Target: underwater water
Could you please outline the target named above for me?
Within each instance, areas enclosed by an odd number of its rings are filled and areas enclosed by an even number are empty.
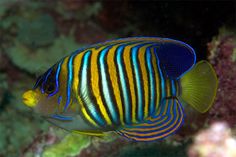
[[[232,1],[200,2],[195,2],[135,1],[130,0],[118,1],[68,0],[54,1],[26,0],[0,0],[0,157],[213,157],[236,157],[236,101],[234,97],[236,93],[236,2]],[[191,110],[187,110],[184,126],[175,134],[165,139],[152,142],[139,142],[129,141],[118,136],[97,137],[70,133],[49,123],[39,115],[33,112],[22,103],[22,95],[25,91],[32,88],[37,78],[60,59],[81,47],[108,40],[135,36],[154,36],[174,39],[182,41],[192,46],[196,52],[197,61],[208,60],[215,69],[219,83],[216,98],[212,108],[205,114],[195,114]]]

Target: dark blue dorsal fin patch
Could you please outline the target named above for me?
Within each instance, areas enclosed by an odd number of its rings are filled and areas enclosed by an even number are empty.
[[[163,69],[169,78],[174,79],[178,78],[190,69],[194,65],[196,61],[196,57],[195,52],[192,47],[185,43],[180,41],[169,39],[164,38],[162,43],[160,47],[157,50],[156,48],[156,53],[159,59],[161,65]]]
[[[184,121],[184,111],[182,106],[178,99],[167,99],[161,106],[159,109],[160,110],[159,115],[151,117],[145,123],[137,124],[130,126],[125,127],[121,130],[116,131],[118,134],[128,139],[135,141],[141,141],[145,142],[159,140],[164,138],[176,132],[182,125]]]

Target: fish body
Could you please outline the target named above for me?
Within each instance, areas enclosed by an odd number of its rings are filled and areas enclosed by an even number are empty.
[[[200,112],[205,112],[212,104],[217,86],[217,82],[216,77],[212,68],[208,63],[204,62],[195,65],[196,58],[194,50],[188,45],[180,41],[164,38],[136,37],[115,40],[97,44],[92,46],[77,50],[70,55],[65,57],[55,64],[49,70],[39,77],[33,89],[23,95],[25,104],[29,106],[46,118],[50,122],[64,129],[75,132],[93,135],[99,135],[109,131],[114,131],[127,138],[138,141],[151,141],[163,138],[177,131],[183,123],[184,119],[184,109],[180,98],[184,97],[186,103],[188,103]],[[209,98],[204,98],[200,95],[196,100],[194,97],[200,94],[194,92],[192,97],[185,94],[191,87],[195,87],[195,84],[191,85],[191,80],[189,81],[188,77],[184,77],[191,70],[202,65],[209,70],[211,77],[216,80],[209,88],[209,92],[213,91]],[[205,100],[209,102],[202,106],[199,101]],[[198,92],[202,90],[201,87]]]

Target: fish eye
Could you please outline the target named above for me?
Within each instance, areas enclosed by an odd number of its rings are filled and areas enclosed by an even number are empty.
[[[55,87],[54,83],[50,83],[46,85],[45,85],[44,89],[45,93],[50,94],[54,92],[55,88]]]

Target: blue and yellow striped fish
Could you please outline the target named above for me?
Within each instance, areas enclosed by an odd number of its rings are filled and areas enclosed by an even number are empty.
[[[97,44],[92,46],[77,50],[69,56],[63,58],[42,75],[38,79],[33,89],[26,92],[23,96],[24,103],[35,111],[39,113],[50,122],[60,127],[70,131],[85,134],[98,136],[113,131],[129,139],[137,141],[151,141],[164,138],[171,134],[175,133],[183,124],[185,116],[184,107],[182,104],[188,104],[201,113],[205,112],[212,106],[218,84],[216,75],[211,65],[205,61],[201,61],[195,64],[196,58],[194,50],[188,45],[180,41],[166,38],[144,37],[134,37],[115,40]]]

